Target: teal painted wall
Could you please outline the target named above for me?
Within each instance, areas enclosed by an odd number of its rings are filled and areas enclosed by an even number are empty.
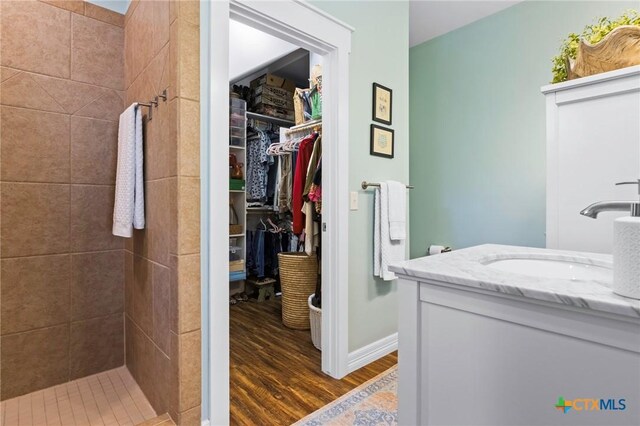
[[[409,150],[408,79],[408,37],[409,11],[407,2],[357,1],[314,1],[314,5],[355,28],[352,38],[352,52],[350,58],[350,118],[349,182],[350,190],[359,192],[359,210],[349,212],[349,347],[352,351],[397,332],[397,308],[396,285],[373,278],[373,190],[362,191],[359,184],[363,180],[375,181],[391,179],[408,183]],[[393,128],[395,132],[395,159],[388,159],[369,156],[369,139],[372,105],[372,82],[377,82],[393,90]]]
[[[581,31],[585,25],[602,16],[617,16],[629,8],[640,8],[640,2],[596,1],[527,1],[410,49],[410,179],[416,187],[410,195],[411,257],[425,256],[427,245],[442,244],[460,248],[486,243],[496,243],[543,247],[545,243],[546,177],[545,100],[539,89],[551,80],[551,59],[568,33]]]

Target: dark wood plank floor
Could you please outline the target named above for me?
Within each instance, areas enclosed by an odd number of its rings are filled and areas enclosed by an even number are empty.
[[[289,425],[327,404],[397,363],[397,353],[391,354],[339,380],[334,379],[321,372],[321,354],[312,344],[309,331],[288,330],[281,322],[281,304],[280,299],[261,303],[251,302],[240,303],[230,307],[231,365],[231,425]]]

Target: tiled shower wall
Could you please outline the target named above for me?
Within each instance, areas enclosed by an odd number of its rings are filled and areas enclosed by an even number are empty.
[[[132,1],[125,18],[125,72],[126,104],[148,101],[168,88],[168,99],[153,110],[153,118],[149,120],[145,109],[144,123],[145,143],[145,182],[147,214],[146,229],[134,232],[134,238],[127,242],[125,258],[126,364],[157,412],[169,412],[176,422],[185,425],[200,425],[201,374],[200,363],[200,321],[199,104],[199,4],[195,1],[158,1]]]
[[[5,399],[119,366],[124,363],[124,340],[123,329],[125,253],[123,240],[112,236],[111,231],[117,143],[118,117],[124,107],[124,16],[81,1],[0,1],[1,36],[0,133],[0,181],[1,223],[0,230],[1,342],[1,398]]]

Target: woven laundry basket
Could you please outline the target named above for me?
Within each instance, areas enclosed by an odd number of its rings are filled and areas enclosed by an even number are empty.
[[[312,305],[312,300],[315,295],[315,293],[309,296],[308,301],[310,323],[311,337],[313,345],[319,350],[321,350],[321,340],[322,318],[322,313],[321,309],[316,307]]]
[[[289,328],[303,330],[308,330],[310,326],[308,301],[308,297],[315,292],[316,285],[318,278],[318,265],[316,256],[309,256],[304,253],[279,253],[278,255],[282,294],[282,320],[284,325]]]

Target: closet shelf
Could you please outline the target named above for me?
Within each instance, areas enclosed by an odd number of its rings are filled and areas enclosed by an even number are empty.
[[[230,188],[229,192],[234,193],[243,193],[247,191],[243,190],[231,190]]]
[[[247,119],[253,119],[262,121],[266,121],[283,127],[289,127],[296,124],[295,122],[288,120],[282,119],[261,114],[251,112],[247,111],[246,113]]]
[[[269,208],[265,208],[259,207],[258,208],[254,207],[248,207],[246,210],[248,214],[254,213],[252,214],[267,213],[278,213],[273,209]]]
[[[230,149],[245,150],[245,147],[244,146],[230,145],[229,146]]]
[[[245,237],[245,234],[243,233],[239,233],[241,234],[230,234],[229,237],[232,238]]]

